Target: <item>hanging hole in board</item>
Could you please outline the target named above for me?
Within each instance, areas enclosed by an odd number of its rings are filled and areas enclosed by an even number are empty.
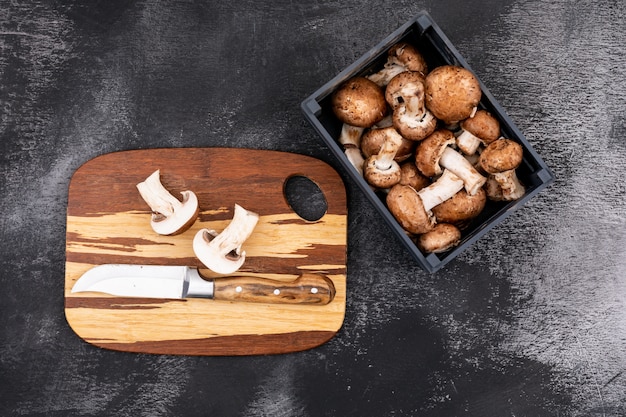
[[[286,179],[283,191],[288,204],[295,213],[305,220],[313,222],[320,220],[326,214],[328,207],[326,199],[320,188],[313,181],[306,177],[301,175],[295,175]]]

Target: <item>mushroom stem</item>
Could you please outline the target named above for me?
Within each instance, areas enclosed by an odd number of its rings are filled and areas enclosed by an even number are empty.
[[[525,187],[521,183],[518,178],[516,174],[516,170],[512,169],[504,172],[492,174],[494,179],[499,185],[502,191],[503,198],[508,201],[518,199],[522,197],[525,193]]]
[[[401,73],[406,71],[406,67],[397,63],[389,62],[385,64],[384,68],[377,72],[366,77],[381,87],[386,86],[392,78]]]
[[[388,136],[388,138],[384,141],[378,154],[373,156],[374,163],[377,169],[382,171],[386,170],[391,169],[394,163],[394,159],[401,143],[400,136]]]
[[[458,148],[466,155],[474,155],[481,143],[481,139],[470,132],[468,130],[462,129],[460,135],[456,139],[456,143]]]
[[[167,217],[173,215],[175,211],[182,207],[182,202],[177,199],[164,187],[160,181],[160,170],[157,170],[153,173],[142,182],[136,185],[141,196],[150,207],[153,212],[161,214]]]
[[[465,188],[468,194],[473,195],[483,186],[487,179],[478,172],[465,157],[451,148],[447,146],[440,157],[439,165],[451,171],[463,180]]]
[[[361,138],[365,128],[361,127],[355,126],[344,123],[340,134],[339,141],[342,145],[353,145],[357,147],[360,147]]]
[[[358,147],[350,146],[345,146],[344,153],[349,161],[355,168],[362,177],[363,174],[363,165],[365,161],[361,152]]]
[[[463,189],[464,181],[451,171],[447,169],[445,169],[440,177],[433,183],[417,192],[422,201],[425,210],[428,212],[434,207],[451,198],[459,191]]]

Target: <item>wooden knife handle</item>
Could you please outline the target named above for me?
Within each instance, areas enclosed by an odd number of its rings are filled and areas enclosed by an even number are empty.
[[[308,304],[325,305],[331,302],[335,295],[335,288],[333,282],[326,275],[311,273],[305,273],[293,281],[287,282],[261,278],[242,276],[219,278],[214,279],[214,299],[219,300],[252,302],[294,304]]]

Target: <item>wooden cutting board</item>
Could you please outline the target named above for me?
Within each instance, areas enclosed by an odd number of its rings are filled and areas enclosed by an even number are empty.
[[[70,182],[67,215],[65,297],[65,315],[72,329],[87,342],[103,348],[125,351],[164,354],[205,355],[242,355],[283,353],[304,350],[320,345],[333,337],[342,325],[345,313],[346,285],[347,206],[344,184],[334,169],[322,161],[307,156],[275,151],[225,148],[179,148],[123,151],[103,155],[87,162],[76,171]],[[230,302],[200,299],[168,300],[125,298],[96,293],[70,293],[74,283],[86,271],[96,265],[113,263],[198,266],[204,276],[212,277],[194,255],[191,244],[194,235],[202,227],[220,231],[230,222],[235,203],[259,214],[260,219],[252,235],[243,246],[248,258],[237,274],[291,281],[304,272],[320,272],[331,278],[336,288],[336,296],[332,302],[323,306]],[[176,197],[182,190],[192,190],[197,194],[200,206],[199,218],[189,230],[176,236],[159,236],[150,227],[150,211],[135,187],[157,169],[161,169],[161,182]],[[328,208],[319,221],[304,220],[292,207],[285,192],[287,179],[303,176],[319,187]]]

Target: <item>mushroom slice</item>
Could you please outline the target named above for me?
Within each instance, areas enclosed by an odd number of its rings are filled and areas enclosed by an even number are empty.
[[[423,251],[427,253],[439,253],[444,252],[458,245],[461,238],[461,232],[456,226],[446,223],[438,223],[432,230],[419,236],[416,241],[417,246]]]
[[[197,197],[194,192],[187,190],[181,192],[182,196],[182,202],[174,197],[162,184],[160,180],[160,170],[156,170],[144,181],[136,185],[137,189],[144,200],[149,206],[152,211],[151,224],[152,229],[157,233],[163,235],[171,235],[183,232],[191,226],[197,217],[199,210],[199,206]]]
[[[197,232],[193,240],[193,248],[194,252],[198,258],[206,267],[219,274],[230,274],[235,272],[242,266],[245,261],[246,255],[245,251],[242,251],[242,246],[252,233],[259,219],[259,214],[247,210],[235,203],[233,218],[226,228],[219,234],[214,230],[202,229]]]

